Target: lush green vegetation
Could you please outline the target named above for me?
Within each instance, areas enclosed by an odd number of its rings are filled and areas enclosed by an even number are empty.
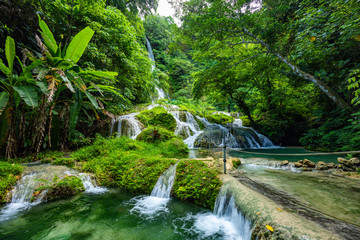
[[[0,203],[4,203],[6,199],[6,194],[20,177],[20,175],[23,170],[23,169],[20,165],[16,164],[12,164],[0,161]]]
[[[169,113],[162,107],[156,107],[150,110],[145,110],[141,112],[136,117],[146,126],[150,125],[157,126],[161,127],[173,132],[175,130],[176,126],[176,121],[173,116]]]

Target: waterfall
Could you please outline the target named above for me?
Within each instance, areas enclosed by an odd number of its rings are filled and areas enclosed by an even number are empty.
[[[152,191],[150,196],[142,196],[133,198],[131,201],[135,203],[134,207],[132,208],[131,212],[136,212],[151,218],[156,216],[163,212],[167,212],[166,204],[169,203],[171,190],[175,180],[176,168],[177,164],[176,164],[169,167],[159,178],[157,182]]]
[[[152,62],[151,70],[152,72],[154,71],[156,67],[155,63],[155,59],[153,53],[151,45],[148,39],[146,37],[146,43],[148,52],[148,56],[149,58]],[[158,86],[159,82],[160,81],[156,80],[156,84],[155,89],[157,92],[157,96],[156,100],[154,97],[153,102],[155,102],[157,100],[166,98],[166,96],[164,90]]]
[[[0,213],[0,222],[15,217],[18,213],[28,209],[35,205],[40,204],[45,193],[44,191],[41,196],[35,201],[31,203],[31,199],[36,188],[40,186],[39,182],[34,180],[40,177],[38,173],[32,173],[22,177],[17,183],[15,187],[11,192],[12,198],[11,202],[2,209]]]
[[[79,173],[80,179],[81,179],[85,189],[85,193],[92,193],[96,194],[99,193],[103,193],[107,191],[107,188],[101,187],[98,186],[95,181],[92,181],[91,177],[89,174],[85,173]]]
[[[146,43],[148,52],[148,56],[149,58],[152,62],[152,66],[151,71],[154,71],[155,67],[155,60],[152,49],[151,45],[148,39],[146,37]]]
[[[213,213],[207,213],[199,214],[194,216],[195,221],[194,225],[195,231],[200,232],[204,235],[205,238],[213,239],[214,237],[223,236],[222,239],[251,240],[251,222],[245,218],[245,216],[240,212],[236,206],[234,196],[229,196],[225,193],[220,193],[217,198],[214,209]]]
[[[189,148],[194,148],[194,143],[198,136],[203,132],[200,128],[193,115],[190,113],[186,111],[180,111],[176,110],[174,111],[170,111],[171,115],[172,114],[176,121],[177,125],[175,129],[175,133],[174,134],[182,137],[185,138],[184,143],[188,145]]]
[[[141,133],[142,129],[142,124],[137,120],[135,116],[140,113],[131,113],[131,114],[119,116],[114,120],[113,118],[112,123],[112,125],[110,134],[112,134],[114,126],[117,121],[118,125],[117,132],[117,137],[126,136],[132,139],[136,139],[137,136]]]

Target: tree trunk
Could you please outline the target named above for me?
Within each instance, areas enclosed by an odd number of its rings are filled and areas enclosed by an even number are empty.
[[[68,139],[68,135],[70,124],[70,104],[67,102],[65,102],[65,105],[63,110],[60,114],[60,118],[63,119],[64,123],[64,128],[62,132],[62,136],[60,144],[60,150],[64,150],[66,146]]]
[[[351,106],[347,103],[334,91],[325,83],[318,79],[314,76],[301,70],[287,58],[282,56],[281,54],[275,51],[266,43],[262,40],[255,36],[255,35],[245,28],[243,28],[243,32],[248,36],[252,38],[256,39],[256,41],[264,47],[271,53],[273,54],[280,60],[292,69],[293,73],[300,77],[313,83],[333,101],[338,106],[343,109],[348,109],[352,112],[355,112],[354,111]]]
[[[35,153],[38,154],[40,151],[45,136],[47,119],[48,119],[47,109],[48,105],[46,96],[43,96],[42,102],[40,108],[39,106],[38,114],[37,118],[35,120],[33,125],[32,142],[31,150]]]
[[[16,122],[14,105],[12,104],[8,111],[9,125],[9,131],[7,139],[6,151],[5,156],[6,159],[16,158],[17,149],[16,132]],[[13,101],[11,101],[9,102],[13,103]]]

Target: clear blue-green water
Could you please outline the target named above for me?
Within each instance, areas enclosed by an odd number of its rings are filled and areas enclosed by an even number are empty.
[[[309,151],[299,147],[282,147],[280,148],[259,149],[255,149],[243,150],[247,152],[246,153],[239,151],[233,150],[228,150],[228,154],[233,157],[246,158],[264,158],[270,160],[276,160],[280,161],[287,160],[291,162],[294,162],[305,159],[308,159],[314,162],[321,161],[328,163],[332,162],[336,163],[338,157],[345,157],[347,154],[342,155],[338,154],[332,155],[314,155],[319,152],[315,152]],[[293,155],[295,154],[307,154],[305,155]],[[281,154],[279,155],[272,155],[274,154]]]
[[[158,199],[152,204],[152,197],[142,196],[137,197],[124,191],[113,189],[101,194],[82,194],[71,198],[39,204],[25,211],[17,213],[16,217],[0,222],[0,239],[9,239],[13,240],[22,239],[44,240],[87,239],[124,239],[129,240],[134,239],[182,239],[240,239],[234,231],[234,227],[228,220],[217,217],[210,211],[182,201],[170,199],[164,204]],[[139,203],[146,203],[151,210],[150,212],[140,206]],[[151,205],[156,205],[156,211]],[[206,220],[211,218],[211,222]]]

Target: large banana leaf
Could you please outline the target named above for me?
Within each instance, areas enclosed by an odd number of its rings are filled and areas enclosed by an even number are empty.
[[[82,75],[90,75],[98,77],[109,78],[113,78],[117,76],[118,74],[117,72],[101,71],[82,71],[77,74]]]
[[[0,115],[7,104],[10,96],[9,93],[5,92],[0,92]]]
[[[37,95],[35,87],[31,86],[17,86],[19,87],[14,87],[14,89],[20,96],[25,102],[28,105],[33,107],[37,107],[38,105],[38,95]]]
[[[15,43],[14,39],[9,36],[8,36],[6,40],[5,48],[5,52],[8,63],[8,67],[10,71],[10,75],[13,71],[13,65],[15,57]]]
[[[67,48],[66,53],[64,58],[66,59],[70,59],[75,63],[77,63],[83,54],[86,48],[94,33],[94,32],[90,27],[86,27],[86,28],[79,32],[72,40]]]
[[[98,109],[99,107],[99,106],[95,97],[88,92],[86,90],[85,93],[88,98],[95,108]]]
[[[41,34],[43,38],[45,46],[48,48],[52,56],[55,56],[58,50],[58,47],[56,42],[52,33],[45,22],[42,20],[40,20],[39,25],[42,31]]]
[[[81,94],[80,90],[77,90],[75,94],[75,102],[71,105],[70,110],[70,126],[70,131],[75,129],[77,124],[81,108],[82,96],[82,92]]]

